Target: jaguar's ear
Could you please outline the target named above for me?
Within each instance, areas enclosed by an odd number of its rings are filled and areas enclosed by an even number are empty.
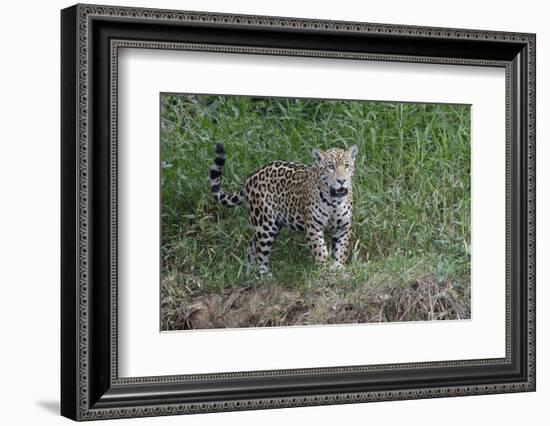
[[[355,158],[358,152],[358,148],[357,145],[353,145],[348,151],[349,154],[352,160],[355,160]]]
[[[317,148],[314,148],[312,152],[313,156],[315,159],[317,163],[319,163],[323,161],[324,155],[323,151]]]

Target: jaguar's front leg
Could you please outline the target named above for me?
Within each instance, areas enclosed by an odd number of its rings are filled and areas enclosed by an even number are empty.
[[[321,263],[325,261],[328,257],[328,251],[325,243],[323,230],[313,227],[308,227],[307,231],[307,237],[310,251],[316,263]]]
[[[333,267],[341,268],[347,260],[349,247],[350,238],[351,230],[351,226],[349,222],[340,227],[334,230],[332,236],[332,254],[335,262]]]

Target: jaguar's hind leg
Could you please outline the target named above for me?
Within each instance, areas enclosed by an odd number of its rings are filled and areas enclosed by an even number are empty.
[[[256,242],[255,237],[252,237],[252,238],[246,250],[247,268],[247,275],[250,274],[251,268],[253,268],[256,264]]]
[[[278,233],[278,227],[274,219],[272,220],[268,219],[267,221],[254,227],[254,238],[256,251],[255,252],[255,258],[258,271],[261,274],[269,274],[269,270],[268,263],[272,248],[274,242]]]

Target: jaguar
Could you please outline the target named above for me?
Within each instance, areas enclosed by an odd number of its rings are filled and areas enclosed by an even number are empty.
[[[286,227],[305,233],[310,251],[316,263],[326,262],[329,256],[325,240],[325,233],[330,234],[332,245],[333,267],[340,268],[345,264],[350,243],[353,200],[352,181],[358,148],[354,145],[348,149],[332,148],[325,151],[315,148],[312,153],[315,162],[311,165],[298,164],[293,162],[275,161],[265,165],[248,176],[240,188],[232,193],[226,193],[221,186],[222,173],[226,160],[224,145],[217,142],[214,161],[210,168],[210,189],[215,200],[225,207],[232,208],[241,204],[246,206],[253,231],[253,235],[246,251],[248,264],[256,267],[259,274],[270,274],[268,263],[273,244],[281,228]]]

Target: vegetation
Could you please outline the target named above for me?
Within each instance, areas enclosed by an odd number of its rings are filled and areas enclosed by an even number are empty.
[[[178,329],[192,326],[192,317],[199,303],[210,306],[211,297],[230,298],[245,291],[260,294],[267,288],[290,292],[301,300],[309,299],[321,289],[331,289],[335,296],[330,303],[352,304],[350,309],[360,309],[354,305],[365,294],[386,294],[389,289],[407,289],[435,283],[445,290],[433,294],[452,298],[457,308],[442,307],[439,313],[426,311],[415,316],[379,316],[378,321],[470,317],[470,107],[462,105],[423,104],[220,96],[191,96],[163,95],[161,99],[162,299],[162,329]],[[312,148],[348,147],[355,143],[359,146],[354,183],[353,239],[349,265],[342,272],[332,272],[311,262],[303,234],[284,229],[275,243],[270,261],[273,278],[247,276],[244,252],[252,234],[244,208],[228,209],[214,202],[210,194],[208,176],[216,142],[224,142],[227,155],[222,181],[225,191],[238,189],[246,176],[267,162],[279,159],[312,164]],[[250,325],[285,325],[279,318],[272,321],[249,321]],[[299,324],[323,323],[329,321],[304,315]],[[274,304],[268,296],[255,298],[259,304]],[[348,322],[367,321],[372,317],[351,316]],[[211,326],[236,326],[222,321]]]

